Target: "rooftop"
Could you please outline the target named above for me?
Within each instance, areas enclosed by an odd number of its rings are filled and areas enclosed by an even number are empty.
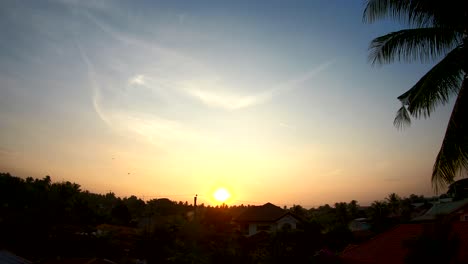
[[[434,204],[426,213],[420,216],[413,218],[412,221],[419,221],[434,220],[439,215],[445,215],[453,213],[463,207],[467,205],[468,205],[468,199],[464,199],[458,201]]]
[[[253,206],[248,208],[235,219],[235,221],[240,222],[273,222],[277,220],[289,212],[277,206],[270,203],[267,203],[261,206]]]

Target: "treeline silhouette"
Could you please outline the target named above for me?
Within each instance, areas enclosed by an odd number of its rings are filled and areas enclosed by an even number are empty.
[[[46,263],[49,259],[85,257],[94,257],[110,259],[120,263],[134,263],[138,260],[144,260],[148,263],[278,263],[282,262],[307,263],[337,263],[336,254],[341,251],[349,244],[367,238],[354,235],[348,227],[350,221],[357,218],[368,218],[374,228],[368,231],[373,234],[387,229],[398,223],[408,221],[413,209],[410,203],[427,201],[424,197],[414,195],[403,199],[392,193],[386,200],[375,202],[368,208],[360,207],[356,201],[336,203],[334,207],[326,205],[310,209],[306,209],[299,205],[295,205],[288,209],[303,221],[297,230],[282,230],[272,233],[264,233],[249,237],[244,236],[231,221],[250,205],[218,206],[214,207],[201,204],[196,208],[187,202],[176,202],[165,198],[144,201],[134,196],[119,198],[114,193],[98,194],[82,190],[79,184],[68,182],[53,182],[49,176],[39,179],[28,178],[24,179],[0,172],[0,248],[4,248],[38,263]]]

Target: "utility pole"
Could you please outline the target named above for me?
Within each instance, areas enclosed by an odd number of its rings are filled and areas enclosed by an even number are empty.
[[[197,219],[197,193],[194,198],[194,219]]]

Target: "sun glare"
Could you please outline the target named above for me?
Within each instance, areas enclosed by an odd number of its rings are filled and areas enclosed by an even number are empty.
[[[216,190],[213,195],[215,199],[219,202],[224,202],[231,196],[229,192],[224,188],[220,188]]]

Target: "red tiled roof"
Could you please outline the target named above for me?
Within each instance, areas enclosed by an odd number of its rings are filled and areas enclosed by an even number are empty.
[[[459,241],[460,245],[459,252],[459,259],[465,261],[462,263],[468,263],[468,222],[455,222],[453,226],[453,231],[457,234],[459,235]]]
[[[248,208],[234,220],[240,222],[273,222],[277,220],[289,212],[285,210],[281,209],[281,208],[270,203],[267,203],[261,206],[253,206]]]
[[[465,200],[462,200],[451,202],[435,204],[427,211],[422,215],[418,217],[413,218],[412,221],[430,221],[435,219],[440,215],[448,215],[453,214],[457,211],[463,208],[468,208],[468,199],[463,199]]]
[[[421,235],[426,224],[402,224],[386,232],[381,234],[362,244],[350,247],[343,252],[341,256],[344,264],[394,264],[403,263],[408,251],[404,244],[405,241],[415,238]],[[453,232],[458,235],[460,240],[459,259],[463,261],[462,263],[468,263],[468,222],[454,222],[452,225]]]

